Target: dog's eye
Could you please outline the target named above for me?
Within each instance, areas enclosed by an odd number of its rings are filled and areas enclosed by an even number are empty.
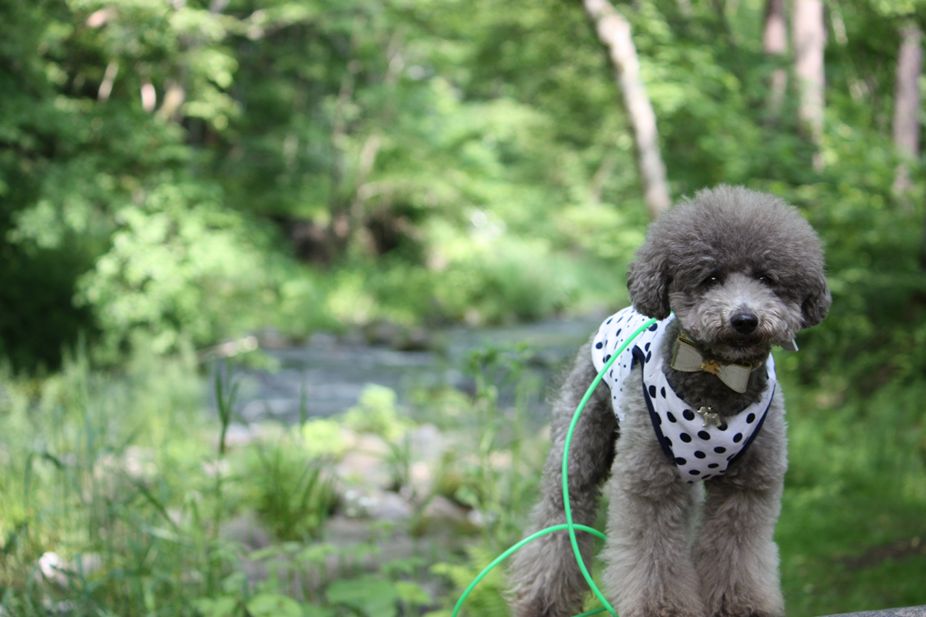
[[[775,284],[775,279],[767,273],[763,271],[758,271],[754,273],[754,278],[758,281],[763,283],[767,285],[771,285]]]
[[[715,285],[721,282],[721,276],[720,272],[714,271],[708,275],[702,280],[701,285],[706,287]]]

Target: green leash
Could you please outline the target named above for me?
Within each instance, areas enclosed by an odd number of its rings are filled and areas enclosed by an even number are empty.
[[[638,335],[658,320],[650,319],[637,328],[604,365],[586,391],[574,413],[564,441],[562,464],[562,490],[566,523],[551,526],[541,530],[521,540],[510,547],[484,568],[463,592],[453,609],[451,617],[457,617],[465,601],[478,584],[499,564],[525,545],[541,537],[558,531],[567,530],[574,555],[580,570],[588,585],[603,606],[594,610],[582,613],[574,617],[587,617],[605,612],[617,617],[617,613],[597,586],[587,568],[580,552],[576,535],[577,530],[592,534],[603,541],[607,537],[596,529],[573,522],[568,485],[568,455],[574,430],[586,405],[605,374],[616,360]]]

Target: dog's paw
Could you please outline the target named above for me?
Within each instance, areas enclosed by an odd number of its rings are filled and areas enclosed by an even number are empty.
[[[552,606],[547,603],[542,601],[535,600],[533,601],[516,601],[512,606],[512,614],[516,617],[569,617],[575,614],[576,611],[566,609],[562,607]]]
[[[783,597],[777,584],[747,585],[741,583],[737,585],[732,585],[723,590],[715,588],[712,593],[705,594],[705,603],[707,607],[707,614],[713,617],[784,617],[785,613]]]
[[[618,610],[618,614],[622,617],[705,617],[704,613],[692,608],[690,605],[684,606],[660,604],[637,607],[622,610]]]
[[[700,613],[695,613],[688,611],[664,610],[653,609],[636,612],[619,612],[620,617],[706,617]]]
[[[580,611],[582,598],[581,593],[564,593],[560,590],[560,594],[554,593],[558,590],[549,587],[542,589],[522,589],[507,595],[513,617],[571,617]]]
[[[772,606],[768,607],[757,607],[755,603],[746,602],[740,603],[725,603],[721,609],[713,612],[711,617],[784,617],[784,611],[783,607]]]

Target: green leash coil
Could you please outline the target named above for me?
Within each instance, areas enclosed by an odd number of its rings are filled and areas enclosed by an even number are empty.
[[[596,529],[583,525],[574,523],[569,499],[568,478],[568,458],[573,434],[584,408],[605,374],[616,360],[637,336],[658,320],[650,319],[635,330],[606,363],[589,386],[579,403],[574,413],[564,441],[562,464],[562,490],[566,523],[551,526],[541,530],[521,540],[510,547],[484,568],[463,592],[453,609],[451,617],[457,617],[465,601],[478,584],[499,564],[525,545],[541,537],[558,531],[567,530],[573,552],[580,570],[588,585],[601,603],[602,607],[574,616],[587,617],[605,612],[617,617],[617,613],[594,582],[583,560],[577,541],[576,530],[592,534],[602,540],[606,539],[605,535]]]

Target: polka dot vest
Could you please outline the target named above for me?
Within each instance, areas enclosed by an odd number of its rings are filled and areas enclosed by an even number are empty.
[[[768,382],[758,401],[750,405],[735,415],[722,418],[719,425],[710,425],[695,411],[699,407],[690,405],[676,395],[669,385],[663,370],[663,357],[658,351],[662,346],[666,326],[675,318],[671,317],[655,323],[637,337],[613,364],[603,380],[611,389],[613,407],[619,422],[624,420],[625,408],[623,404],[624,388],[638,386],[625,380],[637,362],[643,365],[641,386],[654,430],[663,449],[686,481],[704,480],[723,474],[731,463],[741,456],[760,430],[775,392],[776,379],[772,355],[766,363]],[[599,328],[592,345],[592,357],[595,368],[600,371],[614,353],[635,330],[649,319],[628,307],[609,317]]]

